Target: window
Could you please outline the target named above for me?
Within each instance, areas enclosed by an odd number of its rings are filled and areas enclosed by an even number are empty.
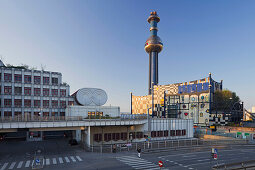
[[[58,112],[52,112],[53,113],[50,115],[55,116],[57,117],[58,116]]]
[[[176,131],[174,130],[170,130],[170,136],[176,136]]]
[[[24,102],[24,106],[27,107],[31,107],[31,100],[25,99]]]
[[[43,117],[48,117],[49,116],[49,112],[43,112]]]
[[[40,100],[34,100],[34,107],[40,107],[41,105],[41,104]]]
[[[58,78],[52,78],[52,84],[53,84],[57,85],[58,83]]]
[[[63,108],[67,107],[66,106],[66,101],[60,101],[60,106]]]
[[[4,99],[4,106],[7,107],[11,107],[12,103],[12,99]]]
[[[136,138],[135,133],[136,132],[130,132],[129,134],[130,140],[132,140]]]
[[[22,105],[22,100],[20,99],[14,99],[14,103],[15,107],[21,107]]]
[[[24,94],[27,95],[31,95],[31,88],[29,87],[24,87]]]
[[[105,133],[104,136],[104,141],[108,142],[108,141],[112,140],[111,135],[111,133]]]
[[[52,106],[53,108],[57,108],[58,106],[58,101],[56,100],[52,100]]]
[[[66,96],[66,90],[64,89],[60,89],[60,96]]]
[[[34,76],[34,83],[37,84],[41,84],[41,77],[39,76]]]
[[[74,105],[74,101],[68,101],[68,105],[72,105],[70,106]]]
[[[12,112],[8,111],[5,111],[4,114],[5,117],[12,117]]]
[[[6,73],[4,73],[4,81],[7,82],[11,82],[12,80],[12,74]]]
[[[39,88],[34,88],[34,95],[36,96],[40,96],[41,94],[41,89]]]
[[[176,136],[181,136],[181,130],[176,130]]]
[[[43,96],[49,96],[49,89],[45,88],[43,90]]]
[[[24,82],[27,83],[31,83],[31,76],[29,75],[24,75]]]
[[[49,100],[43,100],[43,107],[47,107],[45,108],[49,107]]]
[[[65,112],[60,112],[60,116],[65,116]]]
[[[151,133],[151,137],[156,137],[157,135],[156,136],[156,131],[152,131]]]
[[[127,140],[127,133],[121,133],[121,140]]]
[[[14,93],[20,95],[22,94],[22,87],[14,87]]]
[[[18,117],[22,116],[22,112],[14,112],[14,116],[18,116],[16,117],[20,116]]]
[[[12,87],[10,86],[5,86],[4,89],[4,94],[12,94]]]
[[[116,133],[112,133],[112,140],[116,141]]]
[[[163,131],[158,131],[157,135],[159,136],[157,137],[163,137]]]
[[[182,130],[182,136],[185,136],[186,134],[186,130],[184,130],[186,129]]]
[[[52,89],[52,96],[58,96],[58,89]]]
[[[98,142],[102,141],[102,134],[94,134],[94,141]]]
[[[22,75],[18,74],[15,74],[14,77],[14,82],[18,82],[21,83],[22,81]]]
[[[165,130],[164,133],[164,137],[167,137],[168,135],[168,130]]]
[[[43,84],[48,85],[49,83],[49,77],[43,77]]]
[[[143,138],[143,132],[136,132],[136,138],[141,139],[139,138]]]

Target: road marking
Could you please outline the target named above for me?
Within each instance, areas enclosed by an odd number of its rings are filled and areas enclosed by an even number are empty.
[[[196,160],[199,161],[206,161],[211,159],[203,159],[201,160]]]
[[[8,163],[5,163],[0,170],[3,170],[7,167]]]
[[[135,163],[140,163],[140,162],[144,163],[146,161],[144,160],[131,160],[119,159],[120,161],[125,162],[130,162],[131,161]]]
[[[13,169],[16,163],[17,162],[12,162],[12,163],[9,168],[9,169]]]
[[[25,166],[26,168],[30,166],[30,160],[29,160],[27,161],[26,162]]]
[[[69,163],[70,163],[70,159],[69,161],[68,157],[65,157],[66,162]]]
[[[17,168],[21,168],[23,163],[23,161],[20,161],[17,167]]]
[[[63,161],[62,157],[59,157],[59,161],[62,165]]]
[[[180,166],[184,166],[182,164],[178,164]]]
[[[46,165],[50,165],[50,159],[46,159]]]
[[[82,161],[82,159],[78,156],[75,157],[80,161]]]
[[[75,158],[72,156],[69,157],[71,158],[73,162],[76,162]]]
[[[56,158],[53,158],[53,164],[57,164]]]
[[[190,167],[189,169],[194,169]]]

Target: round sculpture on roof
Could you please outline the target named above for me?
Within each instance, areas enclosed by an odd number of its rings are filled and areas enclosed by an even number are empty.
[[[75,95],[75,99],[78,104],[85,106],[100,106],[104,105],[107,101],[107,95],[105,91],[101,89],[97,88],[83,88],[76,91]]]

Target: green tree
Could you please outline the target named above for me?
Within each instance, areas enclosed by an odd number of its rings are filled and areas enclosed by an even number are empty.
[[[225,111],[227,111],[231,109],[231,105],[233,105],[235,103],[240,102],[240,98],[236,95],[236,93],[231,91],[227,89],[225,89],[221,91],[216,91],[213,96],[213,101],[212,110]]]

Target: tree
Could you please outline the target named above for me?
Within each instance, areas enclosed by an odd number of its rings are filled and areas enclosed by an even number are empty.
[[[236,94],[236,93],[231,91],[227,89],[223,89],[225,90],[219,91],[219,90],[214,93],[213,98],[213,105],[212,110],[227,111],[231,110],[232,105],[236,103],[240,103],[240,99]]]

